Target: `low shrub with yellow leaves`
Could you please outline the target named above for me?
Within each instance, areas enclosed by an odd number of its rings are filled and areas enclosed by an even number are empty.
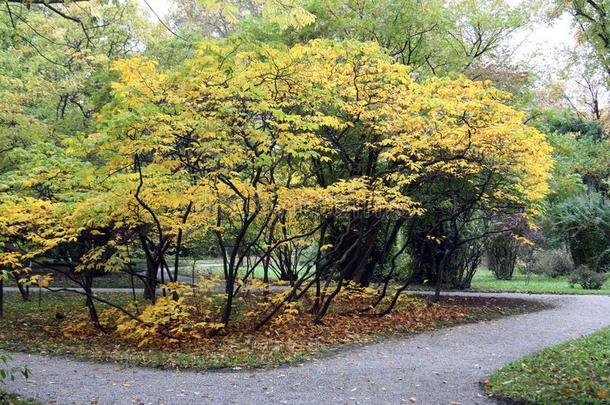
[[[418,311],[422,311],[434,304],[421,297],[416,296],[408,294],[400,294],[396,306],[398,309],[405,310]],[[388,295],[388,302],[395,293],[395,291],[391,291]]]
[[[299,305],[296,301],[292,301],[285,304],[281,313],[272,319],[271,323],[274,327],[278,328],[289,325],[297,321],[300,315]]]
[[[377,292],[373,287],[365,286],[353,281],[347,281],[343,286],[336,298],[335,301],[338,306],[344,304],[351,308],[355,305],[364,305],[372,303],[377,296]],[[329,294],[331,291],[325,291],[325,294]]]
[[[175,344],[183,341],[198,340],[217,332],[225,326],[221,323],[215,322],[209,318],[210,311],[199,298],[205,300],[210,299],[196,293],[194,288],[186,284],[180,283],[171,283],[163,286],[170,294],[158,298],[155,303],[144,308],[137,319],[124,313],[119,313],[116,323],[116,332],[125,338],[137,342],[139,347],[170,343]]]

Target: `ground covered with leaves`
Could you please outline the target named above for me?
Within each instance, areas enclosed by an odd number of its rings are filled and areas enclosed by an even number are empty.
[[[237,320],[229,329],[215,335],[176,341],[160,338],[141,346],[112,329],[102,333],[86,322],[86,312],[82,307],[82,297],[69,293],[43,294],[40,301],[20,302],[17,293],[8,293],[5,319],[0,320],[0,347],[8,351],[22,351],[56,355],[69,355],[79,358],[155,367],[209,369],[237,367],[249,368],[273,366],[298,361],[334,352],[350,345],[370,342],[392,335],[414,333],[462,323],[472,322],[540,309],[540,305],[530,301],[487,298],[446,297],[436,304],[425,298],[408,296],[401,300],[395,311],[383,317],[341,311],[340,304],[324,318],[323,324],[313,324],[313,314],[303,313],[293,317],[285,317],[281,323],[273,322],[256,331],[243,320]],[[129,304],[130,294],[104,294],[105,298],[125,305]]]
[[[568,403],[573,404],[610,404],[610,328],[605,328],[597,333],[553,347],[545,349],[518,361],[511,363],[495,373],[483,384],[487,392],[496,397],[510,400],[517,403],[534,404]]]

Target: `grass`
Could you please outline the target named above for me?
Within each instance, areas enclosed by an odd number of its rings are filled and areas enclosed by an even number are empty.
[[[128,342],[111,332],[103,333],[78,325],[84,316],[83,299],[73,294],[63,293],[43,295],[40,308],[36,302],[19,302],[17,293],[11,292],[6,295],[6,317],[0,320],[0,349],[54,355],[69,355],[76,358],[162,368],[187,368],[200,369],[273,367],[278,365],[303,361],[315,357],[320,357],[354,345],[367,343],[389,336],[415,333],[453,325],[490,319],[537,310],[540,306],[529,301],[486,298],[446,297],[440,304],[430,305],[420,298],[405,297],[405,303],[395,311],[383,318],[333,313],[328,314],[324,325],[313,325],[310,315],[304,313],[292,323],[281,328],[270,327],[256,332],[252,330],[233,330],[223,336],[201,339],[171,347],[161,343],[154,347],[138,348],[136,344]],[[129,294],[105,293],[103,297],[127,305]],[[104,306],[100,304],[99,309],[103,311]]]
[[[584,289],[578,285],[570,287],[568,282],[568,278],[564,276],[553,278],[548,276],[515,274],[512,280],[497,280],[491,271],[484,269],[479,269],[473,278],[471,290],[475,291],[498,292],[511,292],[551,294],[610,295],[610,281],[606,282],[604,286],[598,290],[588,290]]]
[[[131,288],[131,280],[130,275],[124,272],[118,272],[116,273],[111,273],[94,278],[93,284],[94,288]],[[56,272],[53,276],[53,280],[50,286],[53,288],[60,288],[64,287],[69,288],[78,288],[80,286],[68,278]],[[144,288],[142,283],[137,277],[133,279],[135,288]],[[17,285],[13,279],[10,279],[5,282],[6,287],[13,287]],[[38,287],[34,286],[29,288],[32,295],[34,293],[38,290]]]
[[[505,399],[520,404],[606,404],[610,403],[610,328],[606,328],[594,334],[543,350],[518,361],[511,363],[495,373],[483,384],[487,392],[496,397]]]
[[[213,259],[208,258],[195,261],[195,277],[202,276],[211,276],[209,275],[221,276],[224,274],[223,265],[221,259]],[[182,261],[178,271],[180,275],[187,277],[192,277],[193,271],[193,260],[187,258]],[[264,270],[263,266],[260,262],[252,271],[251,273],[253,277],[262,280],[264,277]],[[279,280],[274,266],[271,264],[268,273],[268,277],[271,282]],[[243,276],[247,270],[245,264],[240,270],[240,275]]]

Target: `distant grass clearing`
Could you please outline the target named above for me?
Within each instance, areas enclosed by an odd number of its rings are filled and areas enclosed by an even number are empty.
[[[515,274],[512,280],[497,280],[491,272],[485,269],[480,269],[476,273],[472,282],[471,290],[476,291],[505,292],[540,293],[551,294],[579,294],[586,295],[590,294],[601,295],[610,295],[610,281],[606,282],[604,286],[598,290],[585,290],[579,286],[569,287],[568,278],[564,276],[553,278],[548,276]]]

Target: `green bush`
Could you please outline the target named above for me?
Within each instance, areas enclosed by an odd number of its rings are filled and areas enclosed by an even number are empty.
[[[595,270],[600,270],[600,266],[606,259],[608,247],[610,243],[610,201],[600,193],[593,192],[570,198],[559,204],[553,209],[551,217],[553,224],[553,230],[559,238],[568,244],[575,266],[586,265]]]
[[[570,254],[565,248],[558,248],[556,249],[537,251],[533,254],[531,262],[526,266],[526,272],[541,275],[545,275],[553,277],[568,275],[572,273],[574,269],[574,263]]]
[[[502,234],[490,240],[486,247],[488,263],[489,268],[498,280],[508,280],[512,279],[516,264],[520,245],[518,241],[510,234]]]
[[[596,290],[601,288],[608,279],[608,275],[603,273],[599,273],[592,270],[586,265],[582,265],[577,267],[571,275],[569,281],[571,286],[574,286],[576,284],[580,284],[583,289],[591,289]]]

